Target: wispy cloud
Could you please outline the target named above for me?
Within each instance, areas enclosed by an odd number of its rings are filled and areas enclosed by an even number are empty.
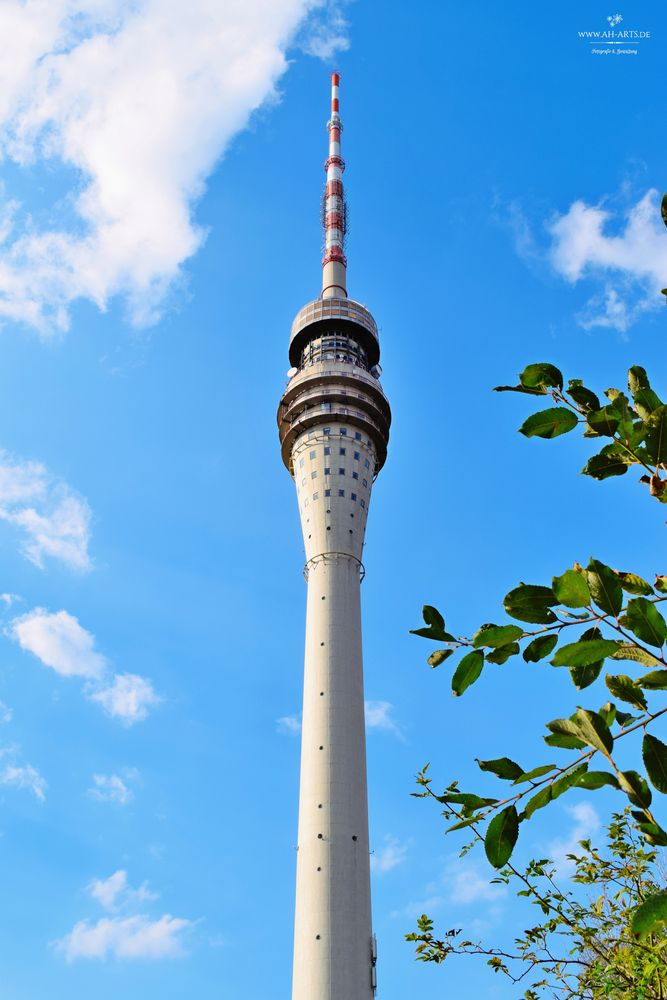
[[[394,869],[404,863],[406,859],[408,851],[408,844],[391,835],[386,834],[382,846],[374,851],[371,857],[371,870],[377,874],[384,874]]]
[[[0,723],[7,723],[11,721],[13,717],[13,710],[4,703],[5,702],[0,701]]]
[[[446,862],[439,878],[425,887],[422,898],[412,901],[399,910],[393,912],[391,916],[413,918],[424,913],[433,913],[446,908],[449,916],[455,913],[457,919],[466,919],[468,930],[477,933],[485,928],[469,909],[480,903],[484,904],[484,922],[497,920],[502,910],[503,899],[507,893],[507,886],[490,883],[495,874],[481,862],[469,857],[450,856]]]
[[[645,310],[658,308],[664,302],[660,292],[667,280],[667,234],[660,217],[658,192],[652,188],[637,202],[629,206],[620,220],[617,214],[604,207],[606,199],[593,206],[581,200],[574,201],[567,212],[553,220],[548,228],[552,241],[550,260],[555,270],[573,285],[587,277],[601,286],[589,299],[578,319],[583,328],[612,327],[624,333]]]
[[[169,0],[49,0],[6,0],[0,7],[0,141],[4,154],[21,166],[45,161],[51,170],[58,163],[71,187],[68,197],[50,209],[47,225],[9,193],[0,214],[0,235],[5,238],[0,258],[0,316],[32,325],[45,334],[68,327],[71,303],[84,297],[103,309],[115,294],[126,298],[133,321],[140,325],[156,321],[170,285],[178,278],[182,264],[201,246],[206,234],[193,220],[193,211],[213,167],[256,108],[276,97],[276,83],[289,65],[285,51],[299,29],[306,28],[300,44],[325,59],[347,44],[345,26],[334,4],[319,0],[248,0],[242,3]],[[324,8],[329,14],[308,26],[309,15],[321,15]],[[60,226],[51,221],[60,214]]]
[[[394,718],[394,706],[390,703],[386,701],[374,700],[365,700],[365,718],[367,731],[380,731],[389,733],[404,741],[404,735],[400,726]]]
[[[99,679],[105,674],[108,664],[106,659],[94,649],[95,641],[94,636],[81,626],[76,618],[63,610],[51,614],[41,607],[13,620],[11,624],[11,633],[22,648],[34,654],[46,665],[62,676]]]
[[[299,735],[302,727],[300,717],[295,715],[279,717],[276,721],[276,728],[278,732],[291,735]]]
[[[95,923],[84,920],[77,923],[69,933],[55,944],[56,950],[63,955],[68,963],[80,959],[105,959],[112,957],[117,959],[152,960],[183,957],[186,953],[183,938],[185,932],[194,926],[192,921],[166,914],[154,920],[144,915],[123,917],[101,918]]]
[[[560,874],[566,875],[573,871],[575,863],[568,858],[568,854],[580,854],[579,841],[590,838],[601,828],[601,821],[595,808],[589,802],[581,802],[574,805],[565,806],[565,811],[570,818],[571,824],[569,831],[565,835],[553,839],[547,844],[545,856],[550,857]]]
[[[128,725],[145,719],[150,708],[160,703],[161,699],[154,690],[150,681],[136,674],[111,674],[108,660],[95,650],[95,637],[78,623],[78,619],[63,610],[52,614],[41,607],[11,621],[9,635],[17,641],[22,649],[30,652],[61,676],[82,678],[87,681],[85,692],[90,699],[100,704],[107,714]]]
[[[87,502],[61,479],[48,471],[42,463],[19,459],[0,449],[0,518],[20,529],[23,536],[23,552],[32,563],[43,570],[46,558],[58,559],[73,569],[84,571],[90,568],[89,546],[91,513]],[[0,316],[2,312],[2,264],[0,255]],[[6,594],[1,598],[10,605],[14,595]],[[2,13],[0,9],[0,25],[2,21]]]
[[[9,747],[0,750],[0,784],[18,789],[30,791],[39,801],[44,801],[47,783],[38,770],[31,765],[20,760],[17,747]]]
[[[154,690],[150,681],[137,674],[116,674],[109,685],[91,693],[90,698],[100,704],[107,714],[120,720],[127,725],[142,721],[146,718],[151,708],[157,706],[162,700]]]
[[[99,774],[92,774],[93,786],[88,789],[88,795],[95,800],[102,802],[111,802],[121,805],[127,805],[134,797],[134,792],[131,786],[139,780],[139,772],[135,769],[127,769],[122,776],[114,773],[109,775]]]
[[[194,928],[196,922],[167,914],[154,918],[146,914],[131,911],[154,901],[159,897],[144,883],[137,889],[130,887],[126,870],[119,870],[105,879],[93,880],[87,887],[88,895],[104,909],[116,915],[103,917],[95,922],[84,920],[77,922],[69,933],[54,943],[53,948],[69,962],[79,959],[135,959],[152,960],[185,956],[185,935]]]
[[[129,884],[126,870],[120,869],[106,879],[93,880],[89,885],[87,890],[90,896],[100,904],[106,910],[115,911],[122,907],[126,908],[133,905],[157,900],[160,896],[149,889],[147,881],[137,888],[132,888]]]

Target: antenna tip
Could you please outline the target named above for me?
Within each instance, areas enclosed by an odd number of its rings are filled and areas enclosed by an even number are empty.
[[[336,72],[332,72],[331,77],[332,85],[337,86],[340,84],[340,74]]]

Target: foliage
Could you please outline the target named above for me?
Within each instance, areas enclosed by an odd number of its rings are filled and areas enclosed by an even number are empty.
[[[418,922],[418,931],[407,936],[416,946],[418,961],[442,963],[452,954],[484,958],[493,971],[527,987],[522,997],[532,1000],[548,995],[566,998],[659,1000],[667,989],[667,893],[656,864],[656,851],[639,842],[627,811],[615,815],[608,829],[608,848],[603,854],[586,840],[580,842],[581,852],[568,856],[574,865],[573,882],[586,888],[577,892],[560,888],[556,867],[547,859],[532,860],[522,873],[511,865],[503,867],[494,881],[515,887],[518,895],[527,899],[539,910],[540,920],[515,939],[513,948],[489,947],[482,942],[466,939],[460,929],[451,928],[441,940],[434,935],[432,921],[424,914]]]
[[[667,599],[667,576],[658,575],[652,584],[633,572],[617,570],[594,558],[585,567],[577,563],[552,578],[551,585],[520,583],[504,597],[504,611],[513,622],[483,623],[471,637],[457,637],[446,631],[444,618],[434,606],[424,607],[425,627],[414,633],[445,645],[429,655],[429,664],[435,668],[459,650],[465,652],[452,675],[452,692],[459,697],[482,676],[487,663],[502,664],[521,654],[526,662],[538,663],[548,659],[555,668],[566,668],[577,691],[585,690],[602,676],[613,700],[592,708],[578,705],[570,716],[546,722],[548,748],[567,753],[568,760],[537,761],[526,768],[508,757],[476,763],[510,785],[508,791],[491,800],[452,786],[436,799],[447,807],[462,806],[456,827],[486,822],[485,847],[489,862],[498,869],[508,863],[523,823],[571,788],[594,790],[608,786],[625,795],[633,807],[632,817],[650,845],[667,846],[667,834],[653,812],[653,790],[667,794],[667,747],[653,731],[655,721],[667,712],[659,702],[667,688],[667,623],[660,608]],[[618,472],[603,471],[599,460],[611,458],[624,473],[633,464],[647,469],[651,495],[661,502],[667,501],[667,408],[652,389],[644,368],[630,368],[628,382],[633,404],[618,388],[605,391],[610,403],[602,407],[598,396],[579,380],[571,380],[565,391],[562,373],[550,363],[529,364],[514,390],[532,395],[550,394],[557,406],[524,422],[521,432],[551,439],[582,424],[585,437],[609,436],[613,441],[587,463],[584,473],[600,480]],[[618,742],[641,732],[644,773],[623,769],[617,762]],[[425,769],[417,778],[424,795],[432,795]],[[568,414],[567,423],[555,414]]]
[[[667,794],[667,746],[655,733],[655,723],[667,710],[660,702],[667,690],[667,622],[660,608],[667,599],[667,575],[657,574],[652,584],[633,571],[620,571],[593,557],[586,566],[577,563],[553,576],[550,584],[521,582],[504,597],[504,610],[510,621],[484,623],[469,637],[458,637],[447,631],[443,615],[433,606],[424,607],[425,627],[413,631],[442,645],[427,660],[434,669],[462,650],[451,680],[453,695],[460,696],[482,676],[488,663],[501,665],[522,654],[523,661],[566,669],[577,692],[586,689],[602,676],[612,700],[594,708],[577,705],[570,716],[547,721],[545,740],[553,759],[524,766],[507,756],[477,762],[479,767],[510,786],[496,798],[461,790],[456,781],[436,796],[427,766],[418,774],[419,796],[440,802],[450,830],[469,829],[474,835],[473,845],[482,842],[488,861],[499,872],[497,880],[520,883],[519,893],[540,907],[545,922],[524,932],[512,953],[463,939],[455,928],[439,941],[427,914],[420,919],[417,932],[410,935],[421,961],[441,962],[450,954],[486,955],[489,965],[517,982],[534,973],[538,976],[523,996],[535,1000],[549,990],[551,996],[601,998],[637,997],[646,1000],[667,997],[666,957],[667,891],[659,891],[653,870],[656,847],[667,846],[667,833],[654,813],[653,793]],[[519,377],[519,385],[498,388],[534,396],[549,395],[555,405],[528,418],[519,430],[526,436],[553,439],[581,426],[585,438],[608,438],[607,442],[581,472],[600,481],[638,466],[653,498],[667,504],[667,408],[652,388],[644,369],[636,366],[627,373],[630,398],[619,389],[606,389],[606,403],[579,379],[570,380],[566,390],[561,372],[549,362],[529,365]],[[572,788],[616,790],[630,801],[625,814],[615,816],[609,835],[610,857],[604,858],[587,842],[582,842],[583,855],[576,859],[576,882],[600,887],[601,895],[592,904],[558,888],[552,864],[544,860],[532,862],[522,874],[510,862],[523,823]],[[618,761],[619,740],[631,743],[641,734],[642,772],[623,768]],[[649,847],[639,846],[636,833]]]

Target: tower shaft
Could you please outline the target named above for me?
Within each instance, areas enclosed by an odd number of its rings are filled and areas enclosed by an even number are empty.
[[[372,935],[360,592],[363,569],[361,561],[373,480],[385,461],[391,415],[379,381],[377,324],[366,308],[346,296],[345,217],[338,103],[338,75],[334,73],[324,208],[325,245],[322,296],[301,309],[292,325],[289,380],[279,405],[278,420],[283,460],[295,481],[306,559],[307,601],[294,955],[293,1000],[373,1000],[375,985],[375,953]]]

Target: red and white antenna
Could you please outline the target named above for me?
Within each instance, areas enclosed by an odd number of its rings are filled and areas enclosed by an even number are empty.
[[[339,91],[340,77],[338,73],[332,73],[331,117],[327,124],[329,135],[329,154],[325,164],[327,178],[324,195],[323,221],[324,231],[324,254],[322,262],[323,275],[322,298],[337,297],[347,297],[346,282],[346,270],[347,262],[344,251],[345,238],[347,222],[347,213],[342,176],[346,165],[341,156],[341,138],[342,124],[339,113]]]

